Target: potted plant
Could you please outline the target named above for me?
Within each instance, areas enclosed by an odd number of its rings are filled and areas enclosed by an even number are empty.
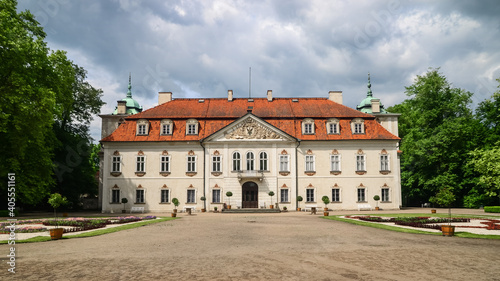
[[[285,205],[283,208],[284,213],[285,212],[287,212],[287,207]]]
[[[272,197],[276,194],[272,191],[271,191],[268,193],[271,198],[271,203],[270,208],[273,209],[274,207],[272,199]]]
[[[218,212],[218,207],[216,205],[214,208],[214,212]]]
[[[379,199],[380,201],[380,196],[378,195],[376,195],[372,198],[376,201],[376,205],[375,210],[379,210],[378,203]]]
[[[227,193],[226,191],[226,196],[227,196],[229,200],[229,204],[227,206],[228,209],[231,209],[230,201],[230,197],[234,194],[230,191],[228,191]]]
[[[177,212],[177,208],[179,204],[179,200],[177,198],[173,198],[172,201],[173,205],[174,203],[175,208],[173,209],[173,213],[171,215],[172,217],[176,217]]]
[[[204,202],[203,203],[204,207],[200,210],[203,212],[206,212],[205,204],[206,198],[207,197],[203,196],[199,199]]]
[[[324,196],[323,195],[322,200],[325,205],[324,212],[324,216],[329,216],[328,208],[327,206],[330,202],[330,200],[328,196]]]
[[[126,198],[122,198],[121,200],[121,204],[122,203],[124,204],[123,208],[122,213],[126,213],[126,203],[128,203],[128,199]]]
[[[56,240],[61,238],[63,234],[64,229],[63,228],[59,228],[59,224],[58,223],[56,209],[62,205],[64,205],[68,203],[67,199],[59,194],[60,193],[53,193],[55,194],[51,194],[48,200],[48,202],[54,209],[54,213],[56,224],[56,228],[50,229],[50,233],[51,237],[52,240]]]
[[[301,211],[301,208],[299,206],[299,202],[303,201],[303,197],[301,196],[297,196],[296,199],[298,201],[297,206],[297,211]]]
[[[441,189],[440,189],[438,193],[434,196],[429,199],[430,202],[438,204],[438,205],[447,206],[449,209],[448,213],[449,215],[448,225],[441,225],[441,229],[444,236],[453,236],[454,234],[455,226],[451,225],[451,205],[455,200],[455,196],[451,190],[453,188],[449,187],[445,187]]]

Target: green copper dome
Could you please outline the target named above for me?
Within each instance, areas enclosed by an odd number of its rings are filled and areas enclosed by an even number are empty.
[[[127,115],[140,113],[144,109],[140,106],[138,102],[132,98],[131,85],[131,75],[129,75],[129,81],[128,90],[126,98],[125,98],[120,101],[126,101],[126,113]],[[117,106],[112,114],[112,115],[116,115],[118,114],[118,110]]]
[[[373,113],[372,108],[372,100],[381,100],[374,97],[371,90],[370,75],[368,72],[368,81],[367,88],[368,86],[367,96],[366,98],[362,100],[360,104],[356,107],[357,110],[362,112],[365,113],[371,114]],[[380,102],[380,112],[376,112],[379,113],[387,113],[387,112],[384,108],[384,107]]]

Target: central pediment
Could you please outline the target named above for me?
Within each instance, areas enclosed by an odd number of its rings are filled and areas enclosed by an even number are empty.
[[[289,141],[293,141],[294,138],[268,123],[252,114],[247,114],[207,138],[205,141],[224,141],[247,140],[270,140]]]

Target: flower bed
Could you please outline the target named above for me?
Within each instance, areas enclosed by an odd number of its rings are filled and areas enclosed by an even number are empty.
[[[440,230],[441,226],[440,223],[457,222],[470,222],[470,219],[466,218],[451,218],[451,220],[447,218],[440,218],[418,217],[410,217],[390,218],[386,218],[366,216],[347,216],[350,218],[357,219],[365,221],[383,223],[393,223],[397,225],[407,226],[421,228],[426,228]]]
[[[145,220],[156,219],[155,216],[138,217],[132,216],[127,217],[107,218],[80,218],[52,219],[22,220],[17,221],[15,225],[32,225],[28,226],[16,227],[16,232],[21,233],[43,232],[49,230],[45,227],[41,226],[33,226],[33,224],[42,224],[45,226],[60,226],[64,227],[64,233],[75,232],[103,228],[111,224],[121,224]],[[6,222],[0,224],[0,234],[7,234],[11,232],[10,223]]]

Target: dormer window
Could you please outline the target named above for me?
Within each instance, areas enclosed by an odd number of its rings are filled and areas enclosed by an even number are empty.
[[[340,134],[339,125],[339,120],[334,118],[332,118],[328,120],[326,124],[327,128],[327,130],[328,134]]]
[[[364,134],[365,132],[364,124],[364,120],[360,118],[355,118],[351,123],[351,129],[353,134]]]
[[[186,121],[186,135],[197,135],[198,133],[198,121],[195,119],[190,119]]]
[[[310,118],[307,118],[302,121],[302,133],[305,134],[314,134],[315,132],[314,124],[314,120]]]
[[[137,135],[148,135],[149,126],[149,122],[146,120],[142,119],[137,121]]]
[[[173,124],[172,120],[168,119],[165,119],[161,120],[161,129],[160,134],[163,135],[172,135],[173,129]]]

